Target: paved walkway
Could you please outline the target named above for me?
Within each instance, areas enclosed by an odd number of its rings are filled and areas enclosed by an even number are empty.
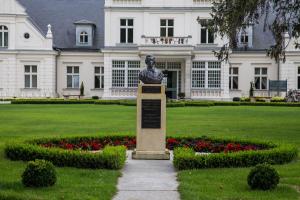
[[[140,160],[132,160],[131,156],[131,152],[128,152],[128,158],[125,166],[122,172],[123,176],[119,178],[117,189],[118,187],[118,192],[113,200],[179,200],[180,198],[178,191],[177,192],[178,183],[176,180],[176,171],[175,171],[171,161]]]

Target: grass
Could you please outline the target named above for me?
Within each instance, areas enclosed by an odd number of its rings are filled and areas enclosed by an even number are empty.
[[[117,178],[121,174],[117,171],[99,170],[86,170],[70,168],[58,168],[58,182],[56,186],[43,189],[32,189],[24,188],[20,182],[20,176],[25,166],[25,162],[13,162],[4,158],[3,151],[4,144],[11,140],[21,140],[44,137],[61,136],[123,134],[135,134],[135,107],[107,105],[0,105],[0,200],[2,195],[15,195],[20,196],[27,200],[70,199],[110,199],[115,194]],[[169,108],[167,112],[167,135],[212,136],[261,139],[294,144],[300,149],[300,108],[276,107],[252,107],[242,106],[240,107],[220,107],[198,108],[194,107],[178,108]],[[276,166],[281,176],[281,182],[278,188],[270,192],[250,191],[245,180],[250,168],[193,170],[179,172],[178,177],[180,184],[179,189],[183,200],[270,200],[299,200],[300,176],[300,164],[299,160],[288,165]]]

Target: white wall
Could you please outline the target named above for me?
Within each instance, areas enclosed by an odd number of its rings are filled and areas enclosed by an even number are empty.
[[[4,25],[8,27],[9,35],[9,43],[7,49],[0,49],[0,89],[0,97],[12,97],[14,96],[19,97],[55,97],[55,60],[56,52],[52,50],[52,38],[47,38],[29,21],[24,9],[16,0],[0,0],[0,25]],[[37,65],[38,72],[37,74],[38,78],[37,89],[25,89],[24,80],[24,65]],[[31,34],[29,39],[24,38],[25,33]]]
[[[85,97],[90,97],[95,96],[102,97],[104,90],[102,89],[94,89],[94,67],[99,66],[99,67],[104,66],[105,72],[105,79],[107,79],[106,74],[108,67],[104,65],[104,60],[103,55],[99,53],[69,52],[64,52],[59,56],[58,63],[58,76],[57,74],[58,93],[61,98],[64,95],[80,95],[80,89],[73,89],[67,88],[67,66],[79,66],[80,80],[80,85],[83,81],[85,89]],[[106,88],[106,83],[105,86]]]
[[[160,37],[160,19],[174,19],[174,37],[184,37],[193,36],[189,40],[188,45],[196,46],[200,45],[200,26],[197,21],[198,16],[202,19],[207,19],[211,18],[209,13],[210,9],[188,10],[166,10],[162,8],[155,10],[149,10],[141,8],[127,10],[115,8],[116,9],[107,9],[105,12],[105,47],[120,46],[120,18],[127,18],[134,19],[134,45],[145,45],[145,39],[141,36],[152,37]],[[209,45],[212,46],[221,46],[226,43],[226,39],[222,39],[218,36],[216,36],[215,45]],[[127,44],[128,46],[133,45],[131,44]],[[121,44],[124,46],[125,44]]]

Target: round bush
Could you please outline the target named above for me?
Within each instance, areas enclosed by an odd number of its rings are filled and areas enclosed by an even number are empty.
[[[267,164],[260,164],[251,170],[248,176],[248,184],[251,188],[252,189],[256,189],[267,190],[276,188],[277,184],[278,186],[279,180],[280,178],[278,173],[274,168]]]
[[[22,175],[22,183],[27,187],[45,187],[54,185],[56,182],[56,172],[54,166],[51,162],[43,160],[37,160],[33,161],[30,161],[27,166],[23,174]]]

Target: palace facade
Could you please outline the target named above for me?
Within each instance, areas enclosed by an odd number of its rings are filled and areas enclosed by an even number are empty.
[[[84,84],[86,97],[97,96],[104,99],[135,98],[138,84],[138,72],[145,67],[144,61],[147,54],[155,55],[157,63],[156,67],[162,70],[165,75],[166,94],[170,98],[176,99],[180,93],[184,93],[186,98],[197,99],[229,100],[235,97],[249,96],[250,81],[255,83],[255,96],[268,96],[268,80],[287,80],[289,89],[300,89],[300,51],[294,48],[294,41],[290,39],[289,34],[285,34],[287,47],[286,62],[278,63],[266,56],[266,49],[275,43],[271,33],[263,30],[263,25],[252,24],[241,30],[237,36],[240,48],[233,50],[228,61],[219,62],[213,54],[213,50],[218,50],[228,41],[207,29],[203,23],[210,18],[211,5],[210,0],[57,0],[0,0],[0,98],[16,97],[23,98],[36,98],[59,97],[79,94],[80,84]]]

